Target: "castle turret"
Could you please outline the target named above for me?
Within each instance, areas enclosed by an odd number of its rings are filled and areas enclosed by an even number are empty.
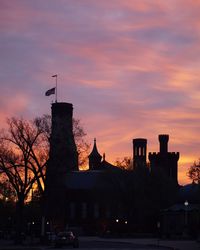
[[[138,139],[133,139],[133,165],[134,169],[144,167],[146,167],[146,163],[147,149],[147,140],[142,138],[136,138]]]
[[[168,147],[169,135],[161,134],[163,135],[159,135],[158,137],[160,144],[160,152],[156,153],[149,153],[150,168],[151,168],[152,173],[161,173],[166,177],[172,180],[177,184],[178,184],[177,173],[178,168],[179,152],[168,152]]]
[[[52,124],[50,140],[50,145],[49,160],[47,165],[46,174],[45,192],[46,214],[55,226],[63,227],[65,211],[65,186],[66,176],[70,171],[74,170],[78,170],[78,154],[77,152],[73,134],[72,122],[73,108],[72,104],[68,103],[52,103]]]
[[[97,149],[96,140],[97,139],[94,139],[94,143],[92,151],[88,157],[89,159],[89,169],[92,170],[96,170],[100,167],[101,163],[102,156],[99,153]]]
[[[56,166],[56,171],[63,172],[68,172],[72,170],[78,170],[78,155],[74,138],[73,131],[72,116],[73,118],[73,108],[72,104],[68,103],[52,103],[52,129],[50,141],[50,161],[53,166]]]

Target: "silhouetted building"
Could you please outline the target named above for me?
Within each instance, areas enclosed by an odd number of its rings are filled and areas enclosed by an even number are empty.
[[[97,148],[97,143],[95,138],[92,151],[89,155],[89,169],[86,171],[79,171],[78,166],[78,155],[74,139],[72,125],[72,115],[73,109],[72,104],[66,103],[52,103],[52,131],[50,141],[50,151],[49,160],[46,172],[45,194],[46,212],[46,216],[51,222],[53,227],[63,228],[67,226],[75,226],[81,227],[84,231],[90,233],[103,232],[110,230],[118,233],[123,232],[155,232],[160,210],[174,204],[174,198],[179,188],[177,177],[177,173],[179,153],[168,152],[169,135],[159,135],[160,148],[160,152],[156,153],[149,153],[150,168],[147,163],[147,140],[143,138],[138,138],[133,140],[133,171],[123,170],[106,161],[104,153],[102,157]]]

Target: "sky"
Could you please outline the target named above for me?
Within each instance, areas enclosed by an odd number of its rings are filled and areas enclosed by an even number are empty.
[[[87,133],[87,141],[92,144],[95,137],[100,154],[106,153],[106,161],[112,162],[125,156],[132,156],[132,138],[146,138],[148,141],[147,152],[159,152],[158,134],[169,134],[169,152],[180,152],[180,156],[178,174],[179,184],[191,183],[186,174],[188,169],[200,156],[200,27],[200,2],[195,0],[100,0],[18,0],[12,1],[0,0],[0,128],[6,127],[6,118],[13,116],[29,119],[51,113],[51,102],[56,100],[54,96],[45,97],[45,91],[55,86],[55,79],[51,75],[58,74],[58,101],[73,103],[74,111],[74,117],[80,119],[83,127]]]

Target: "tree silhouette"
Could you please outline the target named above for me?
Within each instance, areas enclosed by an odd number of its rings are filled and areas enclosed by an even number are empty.
[[[133,168],[133,163],[130,156],[126,156],[122,158],[117,158],[115,162],[115,165],[120,168],[126,170],[132,170]]]
[[[194,182],[199,184],[200,182],[200,158],[198,162],[194,162],[192,166],[191,165],[187,174],[192,181],[194,181]]]
[[[7,185],[12,192],[12,196],[16,203],[16,241],[20,243],[20,236],[23,229],[23,212],[26,199],[29,197],[30,192],[33,188],[38,190],[41,197],[42,197],[44,190],[46,167],[49,155],[49,142],[51,130],[51,117],[45,114],[44,116],[35,118],[34,120],[26,120],[22,118],[17,118],[13,117],[7,120],[8,128],[9,129],[0,131],[0,163],[1,185]],[[84,152],[88,150],[89,146],[84,140],[83,138],[86,134],[81,126],[79,120],[75,120],[74,124],[75,138],[78,143],[79,152],[81,152],[81,146],[86,146]]]
[[[74,119],[73,117],[73,132],[75,140],[76,145],[77,147],[78,155],[79,167],[84,169],[87,163],[88,159],[89,152],[90,146],[90,144],[85,140],[85,136],[87,135],[85,131],[84,130],[83,126],[81,124],[80,119]]]
[[[16,241],[20,243],[21,239],[20,240],[21,233],[23,229],[23,213],[25,200],[27,199],[28,195],[33,187],[34,183],[37,183],[38,189],[43,190],[44,175],[44,171],[48,155],[45,148],[46,143],[43,137],[44,132],[41,126],[34,121],[27,121],[22,118],[16,118],[12,118],[7,120],[8,127],[8,131],[1,131],[0,152],[0,163],[1,179],[9,182],[10,186],[15,193],[16,205]]]

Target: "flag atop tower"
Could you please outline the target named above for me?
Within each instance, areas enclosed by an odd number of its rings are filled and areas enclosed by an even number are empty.
[[[45,96],[49,96],[53,94],[55,94],[55,88],[55,87],[48,90],[45,92]]]

